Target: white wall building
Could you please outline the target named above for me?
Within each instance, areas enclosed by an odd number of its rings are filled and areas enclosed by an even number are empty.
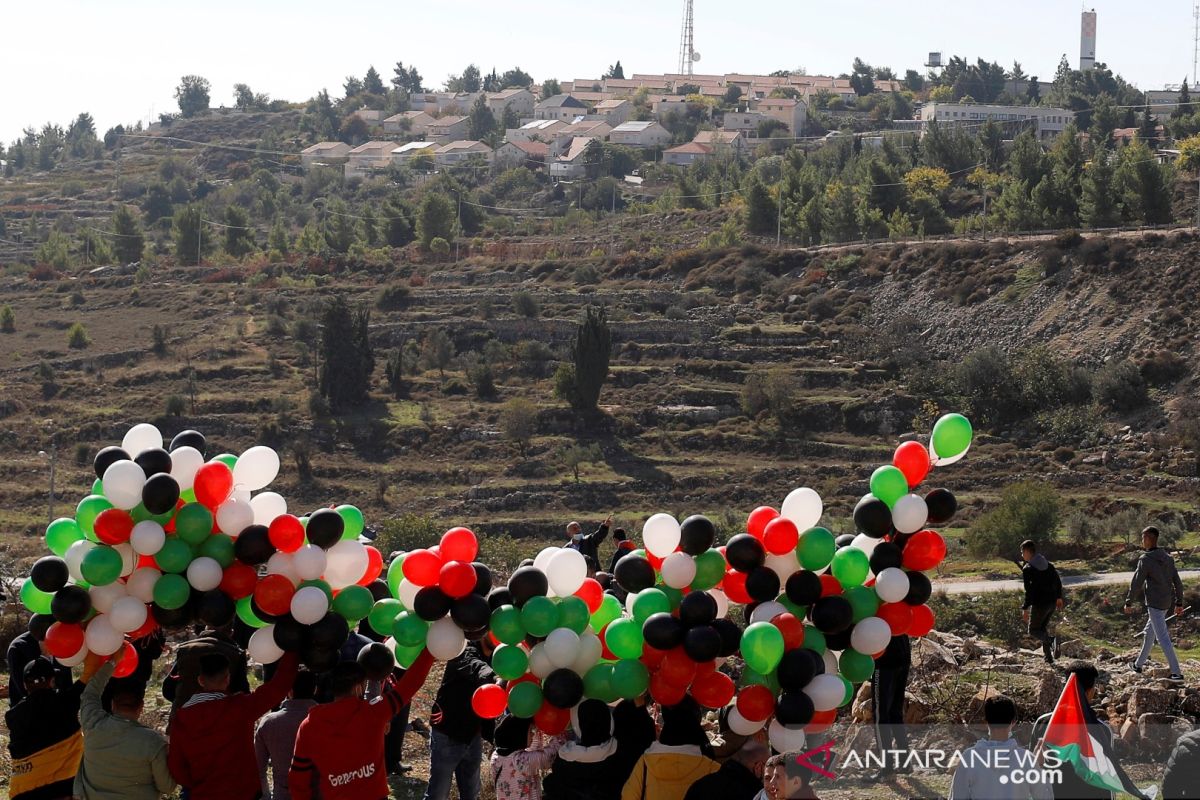
[[[935,121],[940,125],[970,126],[976,128],[989,121],[1007,126],[1006,134],[1014,135],[1022,130],[1022,125],[1033,125],[1038,139],[1045,142],[1053,141],[1075,118],[1073,112],[1067,109],[1042,106],[1016,106],[981,104],[945,103],[936,102],[924,105],[919,112],[923,133],[929,122]]]

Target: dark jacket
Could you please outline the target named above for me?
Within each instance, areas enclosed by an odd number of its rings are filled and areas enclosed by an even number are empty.
[[[1042,607],[1054,604],[1064,596],[1060,577],[1054,565],[1040,553],[1034,555],[1033,559],[1022,566],[1022,574],[1025,595],[1022,608],[1026,609],[1036,606]]]
[[[201,637],[179,645],[176,650],[176,659],[163,683],[163,696],[172,702],[172,715],[187,702],[198,689],[199,662],[202,657],[211,653],[218,653],[226,657],[230,664],[230,684],[228,692],[232,695],[251,691],[247,676],[247,665],[245,653],[230,636],[214,630],[206,630]]]
[[[497,677],[477,645],[469,642],[463,653],[446,663],[443,679],[437,691],[431,714],[431,723],[433,728],[457,742],[469,743],[483,731],[483,722],[472,709],[471,699],[476,689],[483,685],[496,682]]]
[[[893,636],[888,645],[876,661],[876,670],[896,670],[911,667],[911,641],[908,635]]]
[[[600,571],[601,567],[598,554],[600,546],[609,534],[609,527],[603,523],[591,534],[575,534],[568,543],[567,547],[578,551],[584,556],[592,573]]]
[[[737,761],[730,759],[723,764],[718,771],[705,776],[696,781],[686,793],[685,800],[752,800],[763,787],[762,781],[754,775],[749,768]]]
[[[572,711],[572,724],[575,740],[564,744],[559,750],[543,783],[543,800],[618,800],[625,775],[616,766],[622,745],[614,712],[609,710],[600,700],[585,700]]]
[[[1181,736],[1176,743],[1167,763],[1161,788],[1164,800],[1185,800],[1189,798],[1200,798],[1200,729]]]
[[[1063,764],[1060,782],[1052,785],[1054,800],[1111,800],[1113,794],[1107,790],[1095,787],[1083,781],[1075,770],[1068,764]],[[1081,704],[1085,723],[1089,732],[1100,744],[1104,752],[1111,758],[1118,777],[1131,795],[1136,787],[1121,765],[1113,756],[1111,728],[1097,717],[1090,705],[1084,700]],[[1039,717],[1034,724],[1031,739],[1031,749],[1035,749],[1046,734],[1053,711]]]
[[[612,554],[608,570],[609,574],[614,574],[617,564],[622,558],[631,553],[636,549],[633,542],[629,540],[625,540],[616,543],[616,548],[614,553]]]
[[[7,649],[6,660],[9,670],[9,694],[10,706],[15,706],[26,696],[23,673],[26,665],[42,655],[40,644],[32,632],[27,631],[14,638]],[[45,656],[56,666],[55,679],[55,689],[66,690],[72,686],[73,681],[70,668],[63,666],[51,656]]]
[[[628,779],[637,761],[653,743],[657,732],[654,722],[646,705],[639,705],[631,700],[623,700],[613,710],[614,735],[618,743],[617,752],[611,760],[612,775],[618,794]]]
[[[1173,559],[1166,551],[1159,548],[1154,548],[1144,552],[1140,557],[1125,601],[1127,605],[1134,603],[1144,587],[1144,600],[1146,605],[1155,609],[1164,610],[1183,605],[1183,586]]]
[[[9,734],[9,751],[14,763],[12,796],[21,800],[38,800],[71,796],[76,772],[82,755],[82,741],[78,716],[84,683],[76,682],[64,690],[46,689],[28,695],[5,714],[5,719]],[[19,775],[22,779],[19,784],[14,777]]]

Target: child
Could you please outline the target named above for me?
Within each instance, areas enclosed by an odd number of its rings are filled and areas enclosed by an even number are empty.
[[[808,781],[807,770],[803,768],[792,769],[790,775],[786,762],[795,760],[796,753],[775,755],[766,761],[763,780],[764,788],[753,800],[818,800]]]
[[[539,747],[533,747],[534,733],[530,719],[507,715],[497,723],[494,736],[495,748],[490,761],[497,800],[541,800],[541,773],[550,767],[563,741],[561,736],[543,742],[539,733]]]

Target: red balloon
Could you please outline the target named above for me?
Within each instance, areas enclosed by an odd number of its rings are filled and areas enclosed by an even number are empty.
[[[928,605],[920,605],[912,607],[912,620],[908,632],[910,636],[918,637],[922,637],[926,635],[933,629],[935,622],[935,615]]]
[[[812,719],[804,728],[805,732],[811,734],[820,733],[828,729],[836,719],[837,709],[832,709],[828,711],[814,712]]]
[[[693,679],[693,684],[703,676],[713,672],[717,670],[717,664],[715,660],[709,660],[711,661],[697,662],[696,678]]]
[[[194,478],[193,489],[197,502],[214,511],[219,506],[230,496],[233,486],[233,477],[230,468],[220,461],[213,461],[205,464],[196,471]]]
[[[536,726],[547,735],[557,735],[565,731],[567,726],[570,722],[570,710],[556,707],[544,701],[542,706],[535,714],[533,719]]]
[[[889,624],[893,637],[908,633],[913,621],[913,607],[903,601],[891,603],[883,603],[877,610],[876,615]]]
[[[946,544],[941,535],[931,530],[923,530],[913,535],[905,544],[902,553],[902,562],[905,569],[919,571],[933,569],[943,560],[946,554]]]
[[[777,615],[770,620],[771,624],[778,628],[783,635],[785,650],[792,650],[802,646],[804,638],[804,623],[788,611]]]
[[[776,555],[784,555],[794,550],[798,543],[800,533],[796,525],[791,520],[781,517],[773,520],[766,526],[764,540],[765,549],[770,553]]]
[[[840,582],[831,574],[823,574],[819,576],[822,588],[821,596],[824,597],[843,594],[843,588]]]
[[[84,629],[80,625],[55,622],[47,629],[44,640],[47,652],[58,658],[69,658],[77,654],[84,645],[85,637]]]
[[[445,532],[440,540],[441,556],[447,561],[473,562],[478,554],[478,545],[476,535],[466,527],[455,527]]]
[[[105,544],[114,545],[127,542],[134,526],[134,522],[129,512],[119,509],[111,508],[99,513],[94,522],[94,531],[98,539]]]
[[[459,598],[464,597],[473,591],[477,582],[477,577],[473,566],[469,562],[449,561],[441,567],[439,577],[439,586],[446,595],[452,598]],[[406,561],[404,566],[408,566]]]
[[[383,557],[379,550],[372,546],[368,545],[364,547],[368,557],[368,567],[362,578],[357,581],[358,585],[367,586],[377,579],[381,575],[383,568]]]
[[[696,664],[687,654],[682,645],[668,651],[658,668],[657,674],[667,680],[686,689],[695,677],[696,671]]]
[[[926,448],[918,442],[910,441],[901,444],[896,450],[893,459],[893,464],[905,475],[909,488],[914,488],[919,485],[929,472],[931,465],[929,454]]]
[[[254,593],[258,578],[255,568],[240,562],[236,561],[224,569],[219,589],[234,600],[239,600]]]
[[[666,706],[676,705],[682,701],[686,695],[687,687],[671,682],[660,673],[651,676],[649,687],[652,699],[661,705]]]
[[[756,722],[765,721],[775,710],[775,698],[770,689],[758,684],[751,684],[742,688],[738,693],[736,705],[738,711],[747,721]]]
[[[294,552],[304,545],[305,537],[305,531],[303,525],[298,518],[290,514],[284,514],[274,519],[270,524],[268,530],[268,536],[271,543],[281,552],[290,553]]]
[[[652,672],[656,671],[662,663],[666,656],[668,651],[660,650],[644,643],[642,655],[640,659],[645,666]],[[611,656],[605,655],[605,659]]]
[[[714,671],[696,678],[691,687],[691,693],[693,697],[700,705],[710,708],[722,708],[728,704],[735,694],[735,685],[730,677],[722,673]]]
[[[484,719],[494,719],[500,717],[507,705],[507,693],[502,687],[496,684],[486,684],[477,688],[471,697],[471,706],[476,715]]]
[[[419,549],[411,552],[405,556],[402,567],[404,578],[416,585],[422,587],[430,586],[438,583],[440,571],[442,567],[442,559],[431,550]]]
[[[127,641],[123,643],[120,655],[113,673],[113,678],[123,678],[132,675],[138,665],[138,656],[136,651],[130,643]]]
[[[602,659],[608,661],[614,661],[619,660],[617,656],[611,652],[606,643],[606,638],[607,624],[599,633],[598,635],[602,644]]]
[[[135,569],[145,567],[149,567],[157,569],[157,563],[153,555],[147,555],[139,554]]]
[[[289,578],[280,574],[271,574],[264,577],[253,591],[254,599],[260,608],[269,615],[278,616],[288,613],[292,597],[295,592],[295,588]]]
[[[773,508],[766,506],[762,506],[755,509],[749,514],[747,522],[747,532],[753,536],[761,540],[764,538],[766,528],[769,523],[780,516],[779,511]]]
[[[723,590],[731,602],[741,604],[747,604],[753,601],[746,589],[746,583],[747,573],[743,573],[735,570],[730,569],[726,573],[722,583]]]
[[[600,608],[603,598],[603,587],[593,578],[585,578],[584,582],[575,593],[576,596],[584,600],[590,613],[594,613]]]
[[[130,640],[135,640],[143,638],[154,632],[159,626],[157,620],[149,613],[146,620],[141,627],[128,633],[127,636]]]
[[[646,558],[654,569],[657,571],[661,571],[662,563],[663,565],[664,558],[655,555],[647,551],[646,552]]]

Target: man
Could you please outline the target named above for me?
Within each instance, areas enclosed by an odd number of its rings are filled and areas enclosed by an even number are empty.
[[[952,779],[949,800],[1053,800],[1049,783],[1028,783],[1011,780],[1014,773],[1033,769],[1036,761],[1033,755],[1013,739],[1011,733],[1017,714],[1015,703],[1009,698],[1001,695],[988,698],[984,704],[984,715],[988,730],[988,738],[982,739],[961,754],[961,759]]]
[[[46,627],[35,625],[31,619],[31,628],[13,639],[7,650],[6,660],[9,670],[9,695],[10,707],[14,707],[28,694],[24,681],[24,668],[31,662],[39,658],[45,658],[54,669],[53,682],[56,689],[65,690],[70,688],[73,681],[70,668],[62,665],[46,651],[44,641]]]
[[[442,682],[437,692],[431,715],[430,774],[425,800],[445,800],[449,798],[452,779],[457,782],[459,800],[478,800],[481,789],[482,738],[483,722],[472,709],[471,700],[476,688],[498,680],[487,660],[492,650],[486,638],[477,644],[469,641],[463,653],[447,662]]]
[[[80,718],[84,739],[83,761],[74,782],[74,796],[83,800],[157,800],[161,795],[172,793],[177,786],[167,765],[167,741],[160,733],[138,722],[143,711],[145,686],[126,682],[114,684],[110,681],[117,662],[110,660],[101,667],[82,693]],[[102,699],[107,693],[111,704],[111,713],[105,711]]]
[[[634,544],[630,539],[627,532],[624,528],[617,528],[613,533],[613,538],[615,546],[615,550],[611,558],[607,572],[611,574],[615,573],[617,563],[625,556],[631,553],[636,549]]]
[[[198,691],[199,664],[203,657],[210,654],[219,654],[225,658],[230,667],[230,684],[227,691],[232,694],[250,692],[246,656],[233,637],[233,623],[217,628],[205,628],[199,637],[179,645],[176,650],[176,659],[163,683],[163,697],[173,703],[170,714],[172,720],[180,708],[188,702],[193,694]]]
[[[392,681],[380,696],[371,701],[363,699],[368,677],[358,662],[342,662],[332,670],[333,702],[315,707],[300,726],[288,780],[291,797],[295,800],[385,800],[389,795],[384,749],[384,735],[391,721],[403,706],[409,703],[425,681],[433,661],[428,651],[423,651],[398,683]]]
[[[763,787],[763,774],[765,765],[770,753],[768,747],[759,740],[751,738],[746,740],[742,747],[726,760],[717,771],[701,778],[691,785],[683,800],[708,800],[713,797],[722,800],[753,800]]]
[[[568,539],[567,547],[578,551],[584,556],[588,566],[588,575],[592,576],[601,569],[598,555],[600,546],[607,537],[611,523],[611,515],[609,515],[593,533],[585,535],[579,522],[573,521],[567,525],[566,532]]]
[[[258,797],[261,789],[253,742],[254,726],[258,719],[284,700],[297,675],[298,656],[294,653],[285,653],[271,679],[250,693],[230,693],[230,663],[220,653],[208,653],[199,659],[198,690],[176,713],[170,736],[168,760],[172,776],[188,793],[190,800],[252,800]]]
[[[1168,632],[1166,620],[1167,610],[1173,605],[1176,616],[1183,614],[1183,586],[1172,557],[1164,550],[1158,548],[1159,532],[1155,526],[1149,526],[1142,531],[1142,545],[1145,552],[1140,556],[1124,605],[1124,611],[1127,615],[1133,612],[1132,604],[1139,593],[1143,593],[1148,615],[1141,651],[1131,665],[1134,672],[1141,673],[1148,659],[1153,645],[1157,642],[1162,648],[1171,670],[1170,679],[1179,681],[1183,680],[1180,665]]]
[[[1164,800],[1187,800],[1200,797],[1200,729],[1180,736],[1168,760],[1161,787]]]
[[[892,773],[908,773],[912,771],[902,754],[908,747],[907,732],[904,722],[905,694],[911,665],[911,638],[906,634],[892,637],[885,651],[876,661],[872,682],[872,700],[877,746],[884,755],[884,766],[874,778],[881,779]],[[888,755],[895,751],[895,756]]]
[[[1058,639],[1050,634],[1049,627],[1054,611],[1063,609],[1064,601],[1061,579],[1054,565],[1038,552],[1035,541],[1026,540],[1021,544],[1022,574],[1025,595],[1022,610],[1024,620],[1028,625],[1029,634],[1041,642],[1045,661],[1052,665],[1058,655]]]
[[[291,690],[281,709],[266,715],[260,722],[255,733],[254,741],[262,794],[264,800],[289,800],[288,781],[288,770],[292,763],[298,730],[312,708],[317,705],[314,695],[317,687],[317,675],[307,670],[300,670]],[[268,766],[273,769],[273,781],[268,781]]]

